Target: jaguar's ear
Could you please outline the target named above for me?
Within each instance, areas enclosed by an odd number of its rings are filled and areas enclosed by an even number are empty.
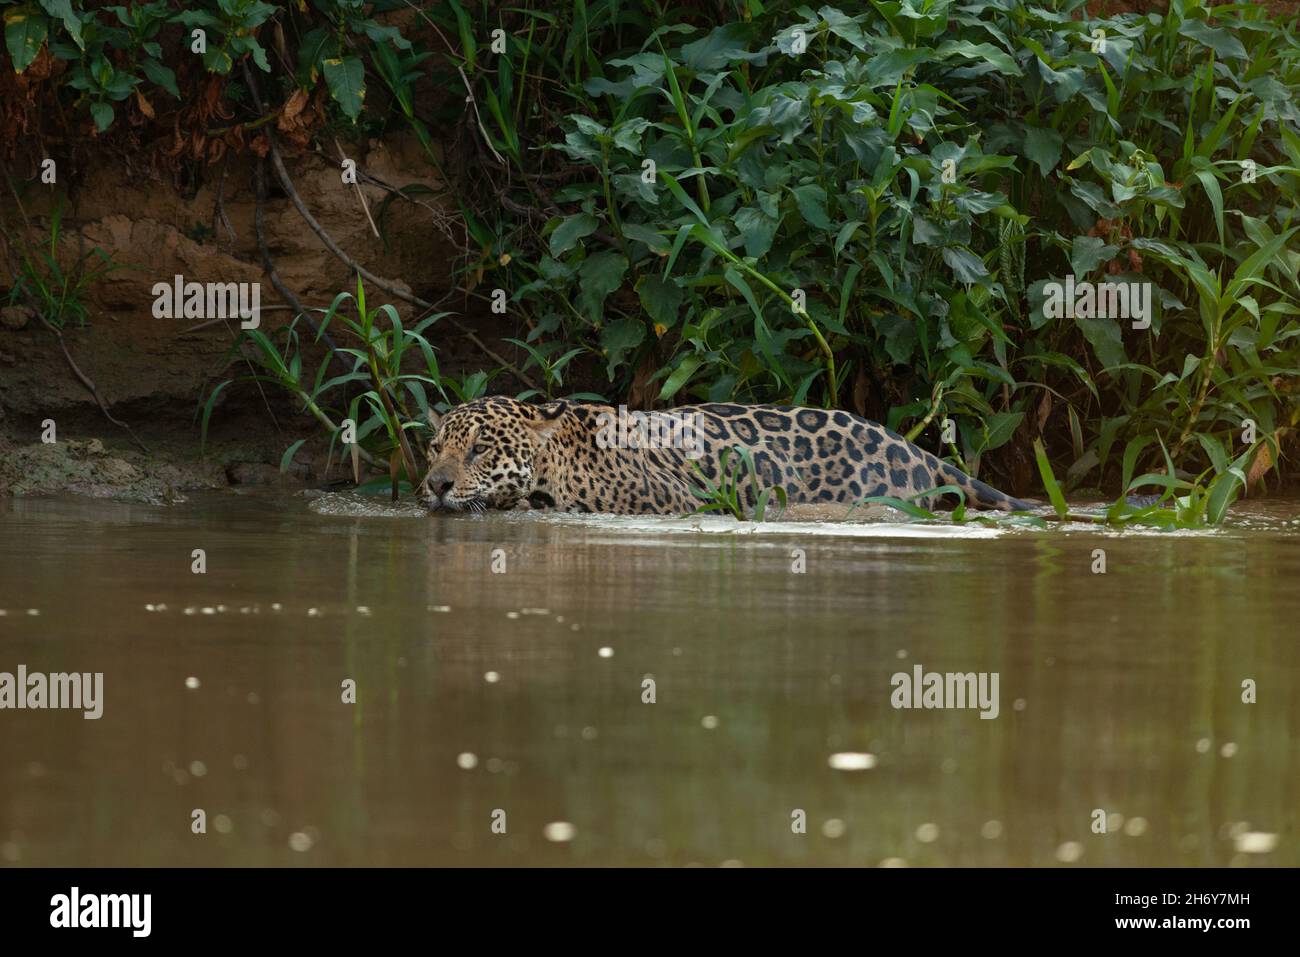
[[[535,433],[541,444],[545,445],[559,430],[562,423],[559,416],[553,419],[530,420],[526,423]]]
[[[440,428],[442,416],[429,406],[426,416],[428,423],[435,434]]]

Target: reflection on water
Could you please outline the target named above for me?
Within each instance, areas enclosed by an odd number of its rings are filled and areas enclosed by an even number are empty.
[[[0,710],[0,864],[645,864],[1178,865],[1298,863],[1300,787],[1300,524],[1295,503],[1245,507],[1235,528],[1207,535],[781,524],[754,529],[726,520],[607,519],[529,514],[435,517],[402,508],[214,493],[171,508],[66,500],[17,500],[0,506],[0,670],[104,672],[104,717],[88,722],[77,712]],[[989,721],[976,711],[892,708],[891,675],[923,671],[999,673],[1000,713]],[[191,833],[193,810],[206,811],[207,834]],[[197,548],[206,551],[207,574],[190,572]],[[1241,702],[1245,680],[1256,682],[1258,703]],[[356,704],[342,703],[345,680],[356,681]]]

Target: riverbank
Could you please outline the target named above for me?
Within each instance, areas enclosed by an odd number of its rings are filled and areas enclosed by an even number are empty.
[[[228,440],[202,452],[197,441],[178,437],[150,446],[147,454],[120,438],[61,438],[52,442],[23,442],[0,433],[0,498],[66,493],[91,498],[162,505],[184,502],[188,492],[245,485],[296,488],[326,479],[323,456],[305,450],[281,471],[278,454],[267,440],[239,443]],[[334,472],[342,475],[336,462]]]

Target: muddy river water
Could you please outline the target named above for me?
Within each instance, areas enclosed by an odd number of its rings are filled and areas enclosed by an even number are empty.
[[[65,498],[0,501],[0,673],[102,673],[101,717],[38,706],[0,709],[0,865],[427,865],[1297,865],[1300,853],[1300,502],[1242,503],[1224,531],[1161,533],[783,522],[743,526],[729,519],[652,520],[530,514],[435,517],[344,495],[242,494],[226,491],[165,508]],[[987,706],[897,707],[933,673],[980,676]]]

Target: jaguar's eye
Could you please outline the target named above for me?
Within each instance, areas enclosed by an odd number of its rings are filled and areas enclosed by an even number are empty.
[[[485,443],[476,443],[472,449],[472,454],[475,456],[486,454],[490,450],[490,446]]]

